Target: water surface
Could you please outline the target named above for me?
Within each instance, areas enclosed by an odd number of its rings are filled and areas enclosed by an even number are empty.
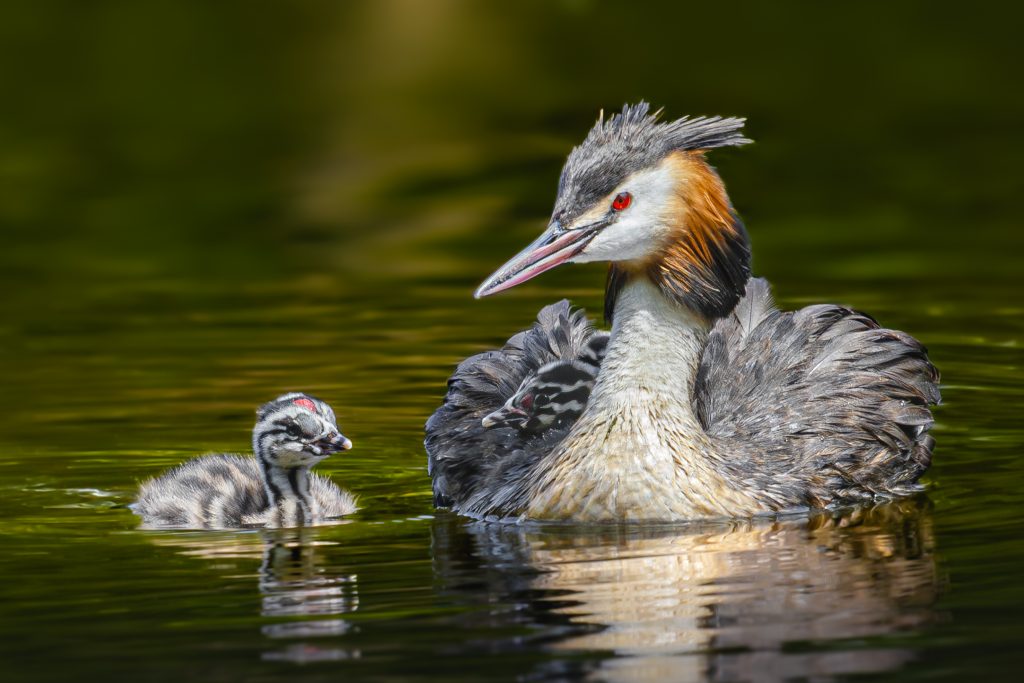
[[[1,25],[9,109],[0,122],[0,313],[0,538],[0,645],[10,680],[480,680],[590,680],[1000,679],[1020,669],[1024,402],[1019,159],[1024,148],[1013,21],[959,13],[955,31],[938,11],[887,8],[884,23],[873,13],[679,10],[635,33],[620,13],[590,2],[524,5],[508,15],[486,6],[382,2],[363,5],[83,5],[72,11],[14,9]],[[478,282],[540,231],[551,205],[561,161],[603,107],[641,97],[681,113],[747,114],[756,145],[714,156],[753,237],[756,273],[768,277],[785,308],[825,301],[847,303],[923,340],[943,374],[944,405],[937,411],[935,460],[927,497],[843,515],[656,527],[515,527],[478,523],[432,509],[421,425],[440,400],[454,364],[528,326],[539,307],[565,295],[598,315],[604,273],[599,265],[561,269],[496,299],[471,300]],[[247,450],[256,405],[288,390],[306,390],[331,402],[356,449],[318,468],[360,496],[362,511],[342,523],[304,531],[142,532],[127,507],[139,481],[200,452]],[[731,36],[706,29],[727,20]]]

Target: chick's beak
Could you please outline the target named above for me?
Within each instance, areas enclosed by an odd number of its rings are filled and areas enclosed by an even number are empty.
[[[512,426],[524,423],[528,414],[516,408],[504,407],[489,414],[482,419],[482,426],[486,429],[501,426]]]
[[[330,454],[352,449],[353,443],[341,433],[337,433],[332,436],[323,439],[319,444],[325,453]]]
[[[553,220],[545,231],[532,243],[502,266],[481,284],[475,293],[475,299],[500,292],[513,287],[570,260],[586,247],[603,225],[597,223],[573,229],[564,229],[558,220]]]

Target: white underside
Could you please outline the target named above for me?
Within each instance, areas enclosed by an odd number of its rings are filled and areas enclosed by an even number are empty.
[[[615,319],[608,350],[587,408],[564,441],[546,461],[539,483],[533,490],[526,515],[533,518],[570,518],[580,520],[690,519],[729,512],[745,506],[746,497],[730,489],[712,463],[714,447],[691,408],[692,385],[709,330],[706,322],[689,310],[665,298],[654,284],[640,277],[624,287],[615,305]]]

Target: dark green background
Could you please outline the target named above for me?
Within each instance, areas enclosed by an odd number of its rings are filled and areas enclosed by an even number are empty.
[[[749,679],[880,677],[958,680],[1011,677],[1021,666],[1022,561],[1022,246],[1020,206],[1024,152],[1021,23],[1009,4],[481,2],[153,2],[7,3],[0,11],[0,524],[0,645],[9,679],[227,680],[456,678]],[[797,520],[767,532],[704,530],[510,533],[433,515],[420,432],[455,362],[525,327],[540,306],[565,295],[598,314],[604,273],[600,266],[562,268],[494,300],[472,301],[472,288],[545,225],[561,163],[598,115],[643,97],[668,114],[745,115],[755,145],[712,155],[753,238],[756,272],[770,279],[783,306],[833,300],[854,306],[925,341],[944,376],[928,502],[834,530]],[[137,481],[201,451],[246,449],[255,405],[291,388],[309,390],[332,402],[356,450],[320,468],[360,495],[364,509],[351,523],[275,540],[302,551],[275,571],[274,537],[252,533],[143,533],[127,508]],[[655,634],[684,634],[663,647],[650,634],[619,646],[579,635],[615,634],[651,617]],[[653,612],[640,616],[588,591],[603,585]],[[701,608],[682,629],[677,607],[699,592]],[[283,593],[301,607],[285,617],[266,602]],[[816,547],[839,564],[816,565]],[[801,584],[834,571],[836,582]]]

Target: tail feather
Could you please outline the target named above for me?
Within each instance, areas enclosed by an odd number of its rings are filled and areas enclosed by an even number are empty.
[[[757,328],[765,321],[773,317],[779,311],[775,306],[768,282],[762,278],[751,278],[746,284],[746,293],[726,319],[726,324],[734,332],[732,337],[737,345],[744,346]]]

